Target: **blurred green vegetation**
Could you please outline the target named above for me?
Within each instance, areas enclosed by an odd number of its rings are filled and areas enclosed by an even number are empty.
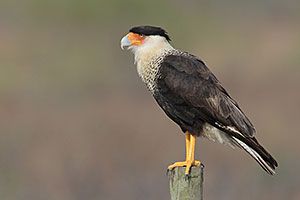
[[[300,60],[300,2],[295,0],[253,1],[204,1],[188,0],[160,1],[114,0],[110,1],[80,0],[0,0],[0,174],[0,199],[107,199],[168,199],[168,187],[165,169],[168,164],[181,158],[184,153],[183,138],[177,126],[168,120],[154,102],[137,76],[131,53],[120,50],[119,43],[121,38],[132,26],[146,24],[161,26],[167,29],[172,39],[172,45],[201,57],[208,65],[256,125],[259,140],[272,152],[279,162],[278,176],[268,177],[256,164],[241,152],[201,140],[197,157],[206,165],[205,195],[207,199],[287,199],[296,200],[300,198],[298,169],[300,168],[297,124],[300,118],[299,68]]]

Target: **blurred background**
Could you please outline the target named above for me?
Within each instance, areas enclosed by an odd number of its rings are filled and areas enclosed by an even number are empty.
[[[184,137],[177,125],[170,121],[157,105],[137,75],[131,52],[120,50],[120,39],[132,26],[145,24],[161,26],[167,29],[172,39],[172,46],[191,52],[204,60],[253,122],[257,130],[257,137],[279,162],[278,174],[272,177],[265,173],[254,160],[241,151],[233,150],[225,146],[214,144],[206,140],[198,140],[197,157],[205,164],[205,199],[217,200],[252,199],[276,200],[283,199],[300,200],[299,152],[300,94],[300,2],[295,0],[250,1],[174,0],[163,1],[159,0],[142,1],[138,0],[85,1],[77,0],[0,0],[0,200],[62,200],[101,199],[105,200],[160,199],[170,199],[166,169],[170,163],[184,158]]]

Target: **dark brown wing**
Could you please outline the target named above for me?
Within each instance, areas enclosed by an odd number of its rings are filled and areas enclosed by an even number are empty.
[[[184,132],[188,130],[193,134],[199,135],[204,123],[208,123],[225,132],[227,137],[247,152],[270,174],[275,174],[274,170],[278,165],[276,161],[258,142],[254,136],[255,128],[239,107],[237,103],[232,99],[216,78],[202,61],[191,55],[187,54],[179,55],[170,55],[165,58],[161,64],[157,80],[157,92],[153,95],[166,114],[180,126]]]
[[[216,127],[223,126],[224,128],[235,129],[245,137],[253,137],[255,132],[255,128],[233,99],[229,95],[217,79],[202,61],[191,55],[187,54],[181,55],[170,55],[165,58],[161,64],[159,80],[164,82],[166,87],[172,92],[184,100],[187,105],[196,109],[201,113],[200,117],[203,122],[207,122]]]

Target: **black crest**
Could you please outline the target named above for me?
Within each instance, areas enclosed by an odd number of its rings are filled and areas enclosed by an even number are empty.
[[[136,26],[138,27],[134,27],[129,30],[129,32],[135,33],[137,34],[149,36],[150,35],[159,35],[165,37],[168,41],[172,41],[171,40],[169,36],[165,30],[159,27],[149,26]]]

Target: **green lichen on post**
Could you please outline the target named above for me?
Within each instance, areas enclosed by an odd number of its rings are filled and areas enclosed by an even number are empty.
[[[170,189],[171,199],[172,200],[203,200],[203,172],[204,166],[202,165],[198,167],[192,167],[191,170],[190,176],[188,179],[185,175],[185,167],[177,167],[172,170],[168,172]]]

